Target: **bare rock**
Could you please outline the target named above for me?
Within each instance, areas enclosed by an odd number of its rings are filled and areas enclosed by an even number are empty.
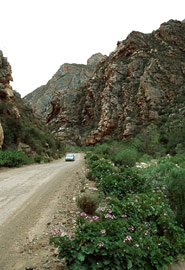
[[[134,31],[130,33],[126,39],[118,42],[115,50],[107,57],[100,54],[95,54],[87,61],[87,65],[69,64],[62,65],[58,71],[46,85],[37,89],[27,96],[25,100],[30,103],[33,109],[42,114],[50,127],[60,140],[73,144],[95,144],[99,141],[116,137],[123,139],[133,135],[136,131],[156,120],[160,123],[164,123],[168,117],[169,111],[179,110],[183,105],[185,86],[185,26],[184,22],[174,20],[170,20],[159,27],[159,29],[149,34],[146,34]]]
[[[4,140],[4,134],[3,129],[1,123],[0,124],[0,148],[1,150]]]

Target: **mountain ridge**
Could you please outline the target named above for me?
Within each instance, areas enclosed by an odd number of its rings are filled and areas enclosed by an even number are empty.
[[[35,103],[29,98],[33,93],[26,96],[25,99],[31,105],[34,110],[39,111],[41,104],[41,100],[46,100],[45,90],[50,94],[50,98],[47,103],[42,112],[47,123],[60,140],[81,145],[95,144],[103,140],[115,137],[121,139],[126,139],[141,130],[147,125],[154,123],[167,131],[172,122],[177,122],[177,128],[181,128],[184,122],[183,118],[184,114],[185,74],[185,27],[184,23],[176,20],[171,20],[163,24],[155,31],[149,34],[145,34],[135,31],[131,32],[126,39],[122,41],[118,41],[116,49],[108,56],[102,56],[96,63],[94,70],[88,78],[81,79],[80,83],[74,84],[71,88],[66,80],[65,88],[61,85],[64,83],[62,78],[53,77],[52,83],[42,86],[43,94]],[[70,64],[68,64],[68,77],[70,77]],[[35,93],[40,91],[37,89]]]
[[[40,161],[44,158],[55,158],[59,152],[59,151],[63,151],[64,147],[53,135],[45,125],[43,119],[34,113],[32,108],[27,105],[18,92],[14,91],[9,83],[13,80],[11,67],[6,57],[3,56],[3,52],[0,50],[0,149],[5,150],[16,150],[23,151],[30,156],[34,157]]]

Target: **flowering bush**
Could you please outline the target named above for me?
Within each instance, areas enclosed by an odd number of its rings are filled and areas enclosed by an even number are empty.
[[[123,172],[119,172],[119,171],[108,174],[101,178],[99,184],[101,188],[105,195],[106,195],[110,194],[115,196],[120,199],[121,199],[129,193],[140,193],[146,190],[145,182],[143,178],[138,175],[131,169],[125,169],[125,171]]]
[[[170,264],[180,253],[184,253],[185,239],[185,234],[183,229],[177,226],[173,214],[168,205],[168,201],[160,190],[147,194],[141,194],[139,195],[131,194],[127,196],[121,201],[117,199],[106,200],[107,206],[100,209],[100,216],[89,216],[84,213],[80,213],[78,220],[78,227],[72,238],[67,236],[57,236],[51,239],[51,242],[55,244],[59,249],[59,258],[65,258],[67,266],[70,270],[85,269],[83,270],[104,269],[110,270],[137,269],[143,270],[156,269],[161,270],[166,265]]]
[[[179,255],[185,256],[185,232],[183,228],[177,224],[174,213],[170,208],[170,204],[168,196],[169,191],[165,179],[165,186],[163,180],[159,185],[162,175],[156,180],[155,176],[151,184],[146,177],[142,177],[132,169],[121,168],[117,168],[109,161],[104,159],[98,160],[94,156],[89,165],[93,175],[103,193],[107,196],[104,203],[105,207],[99,208],[98,215],[90,216],[84,212],[80,213],[77,222],[78,226],[73,236],[64,236],[59,234],[51,239],[51,243],[58,247],[60,259],[65,258],[68,269],[73,270],[99,270],[157,270],[168,269],[168,265],[178,258]]]
[[[113,163],[107,160],[97,160],[93,163],[91,163],[92,174],[97,182],[98,182],[99,187],[104,193],[106,195],[110,194],[115,196],[121,199],[127,194],[130,193],[138,193],[142,192],[147,189],[146,188],[145,181],[142,177],[135,173],[133,169],[120,168],[116,168]]]
[[[153,188],[159,188],[162,190],[166,189],[165,190],[166,196],[168,196],[170,202],[170,206],[171,208],[174,212],[177,220],[179,224],[181,224],[185,227],[185,207],[184,209],[185,201],[185,168],[184,168],[181,163],[182,168],[177,164],[173,162],[173,158],[167,159],[168,158],[163,158],[158,161],[157,167],[156,164],[145,169],[140,168],[139,170],[138,168],[138,174],[142,175],[142,177],[146,179],[147,186]]]

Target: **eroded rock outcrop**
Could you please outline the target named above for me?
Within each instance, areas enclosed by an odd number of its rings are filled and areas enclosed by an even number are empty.
[[[11,67],[7,60],[7,58],[3,56],[3,54],[1,50],[0,53],[0,98],[11,98],[13,95],[13,91],[11,86],[10,85],[10,81],[13,81]]]
[[[97,53],[87,60],[87,65],[79,64],[70,64],[66,63],[62,65],[53,77],[49,80],[47,84],[38,88],[34,91],[26,96],[24,100],[31,105],[35,112],[47,118],[50,113],[54,110],[55,103],[54,105],[56,99],[60,104],[61,108],[70,108],[72,103],[76,100],[76,96],[78,96],[78,87],[86,82],[90,78],[92,77],[94,72],[96,68],[96,63],[105,58],[106,57],[99,53]]]
[[[45,118],[47,123],[54,131],[61,140],[79,142],[81,139],[79,130],[75,126],[81,123],[80,122],[79,118],[82,110],[83,102],[81,102],[82,95],[83,95],[81,87],[86,84],[93,75],[96,68],[96,64],[103,59],[103,61],[106,57],[99,53],[97,53],[87,60],[87,65],[79,64],[63,64],[52,78],[46,85],[42,86],[24,98],[32,107],[35,112]]]
[[[4,134],[3,129],[1,123],[0,124],[0,148],[1,150],[4,140]]]
[[[35,110],[42,113],[48,119],[48,123],[61,140],[70,141],[80,144],[94,144],[106,138],[110,138],[115,136],[121,139],[126,138],[134,133],[140,128],[150,122],[159,120],[163,118],[163,123],[170,113],[176,111],[183,112],[184,105],[185,85],[185,26],[184,22],[171,20],[161,25],[159,29],[149,34],[145,34],[134,31],[128,36],[126,40],[118,42],[115,51],[110,54],[109,57],[100,57],[93,67],[90,72],[82,65],[74,65],[64,64],[49,82],[47,85],[40,88],[29,94],[26,98]]]
[[[6,57],[4,57],[2,51],[0,51],[0,110],[5,107],[7,103],[10,103],[11,104],[11,108],[9,111],[9,113],[17,116],[18,118],[19,112],[17,108],[12,100],[14,93],[11,86],[10,85],[10,81],[13,81],[12,75],[12,72],[10,64],[8,62]],[[2,126],[0,122],[0,148],[2,147],[4,140],[4,132]],[[0,120],[2,119],[3,115],[2,116],[0,112]]]
[[[10,83],[12,80],[11,67],[6,58],[4,57],[2,52],[0,50],[0,150],[2,147],[2,150],[16,149],[24,152],[30,156],[34,156],[43,154],[48,158],[49,156],[55,157],[56,153],[56,144],[58,148],[57,151],[62,151],[63,147],[47,127],[45,122],[42,118],[35,115],[32,108],[28,106],[17,91],[12,90]],[[46,152],[48,150],[49,154]]]

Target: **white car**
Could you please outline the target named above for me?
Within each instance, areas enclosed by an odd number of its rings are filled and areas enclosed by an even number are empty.
[[[65,161],[75,161],[75,157],[74,154],[70,154],[72,153],[68,154],[67,154],[65,158]]]

